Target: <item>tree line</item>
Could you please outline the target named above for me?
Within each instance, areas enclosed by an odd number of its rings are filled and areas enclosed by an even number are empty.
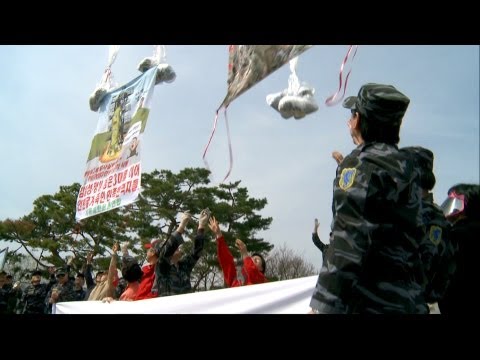
[[[167,170],[156,170],[141,175],[142,192],[135,203],[87,218],[77,222],[75,218],[76,201],[81,186],[78,182],[68,186],[61,186],[58,192],[52,195],[42,195],[33,202],[33,212],[18,219],[8,219],[0,221],[0,239],[13,244],[16,248],[7,255],[6,264],[11,273],[20,275],[33,270],[46,270],[48,266],[65,266],[71,256],[72,271],[81,272],[88,253],[95,254],[94,268],[103,269],[108,267],[114,242],[129,242],[131,255],[135,256],[141,264],[145,259],[144,245],[154,238],[167,239],[178,225],[177,215],[188,210],[193,216],[184,236],[193,239],[201,210],[208,207],[219,222],[225,237],[235,257],[241,259],[233,243],[237,237],[242,239],[250,252],[257,252],[265,255],[267,262],[267,277],[270,281],[291,279],[316,274],[315,267],[284,244],[277,249],[257,234],[268,229],[274,219],[258,214],[267,204],[267,198],[256,199],[250,196],[247,189],[240,186],[241,181],[215,186],[210,185],[209,170],[202,168],[185,168],[177,173]],[[205,244],[204,252],[192,274],[192,286],[195,291],[223,287],[223,277],[218,265],[214,235],[207,232],[207,236],[213,239]]]

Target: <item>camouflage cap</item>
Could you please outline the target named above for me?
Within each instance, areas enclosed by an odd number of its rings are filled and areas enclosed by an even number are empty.
[[[357,96],[352,96],[345,99],[343,103],[343,107],[357,111],[361,114],[365,115],[368,119],[375,120],[380,123],[394,125],[400,125],[403,117],[411,100],[391,85],[386,85],[373,83],[369,83],[362,86],[359,91]]]
[[[406,147],[402,148],[402,151],[406,151],[412,155],[413,155],[415,162],[422,170],[427,171],[433,171],[433,166],[434,156],[433,152],[428,149],[418,146],[414,147]]]

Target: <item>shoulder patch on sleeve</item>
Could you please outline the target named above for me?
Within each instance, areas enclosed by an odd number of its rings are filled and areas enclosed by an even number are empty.
[[[429,236],[431,242],[436,246],[439,244],[442,238],[442,228],[434,225],[430,227]]]
[[[350,187],[351,187],[354,181],[356,173],[356,169],[354,168],[346,168],[342,170],[339,181],[339,186],[342,190],[346,190]]]

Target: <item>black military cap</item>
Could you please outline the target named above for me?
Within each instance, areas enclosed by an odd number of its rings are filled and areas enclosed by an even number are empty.
[[[31,276],[42,276],[42,272],[38,270],[34,271],[31,273]]]
[[[413,155],[415,159],[416,164],[423,170],[426,171],[433,171],[433,167],[434,155],[431,150],[421,147],[417,146],[415,147],[406,147],[402,148],[402,151],[406,151]]]
[[[345,99],[343,103],[343,107],[357,111],[361,114],[365,115],[369,120],[376,120],[381,123],[393,125],[400,125],[403,117],[410,103],[410,99],[391,85],[369,83],[362,86],[359,91],[357,96],[352,96]]]

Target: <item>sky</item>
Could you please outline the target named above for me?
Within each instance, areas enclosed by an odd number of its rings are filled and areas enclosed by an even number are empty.
[[[340,67],[349,45],[316,45],[300,56],[297,67],[298,79],[314,88],[319,110],[300,120],[284,119],[266,103],[266,96],[287,89],[290,69],[285,65],[233,101],[227,110],[233,151],[233,169],[227,182],[240,180],[251,196],[269,200],[261,215],[274,218],[270,228],[258,235],[278,247],[284,244],[320,269],[322,254],[312,243],[311,236],[315,217],[320,221],[320,238],[327,243],[331,219],[332,186],[337,165],[330,155],[336,149],[346,156],[354,147],[346,125],[351,113],[340,105],[326,107],[325,100],[337,90]],[[101,78],[108,59],[108,45],[76,46],[0,46],[0,105],[2,109],[1,150],[4,156],[0,181],[0,220],[19,218],[33,211],[33,201],[43,195],[56,193],[62,185],[82,183],[87,157],[99,115],[89,109],[88,100]],[[441,204],[451,186],[459,182],[479,183],[479,46],[403,45],[360,45],[353,63],[346,94],[356,96],[361,85],[371,82],[393,85],[411,99],[400,133],[400,146],[424,146],[435,154],[434,167],[437,182],[433,192],[435,201]],[[144,173],[164,168],[176,172],[188,167],[205,167],[202,155],[212,129],[215,112],[227,92],[228,45],[167,45],[166,59],[178,75],[174,83],[156,85],[142,146],[142,165]],[[138,76],[137,66],[141,60],[153,54],[153,45],[122,45],[111,71],[119,86]],[[229,161],[225,122],[222,115],[207,155],[214,185],[218,184],[228,171]],[[0,241],[0,249],[9,245]]]

